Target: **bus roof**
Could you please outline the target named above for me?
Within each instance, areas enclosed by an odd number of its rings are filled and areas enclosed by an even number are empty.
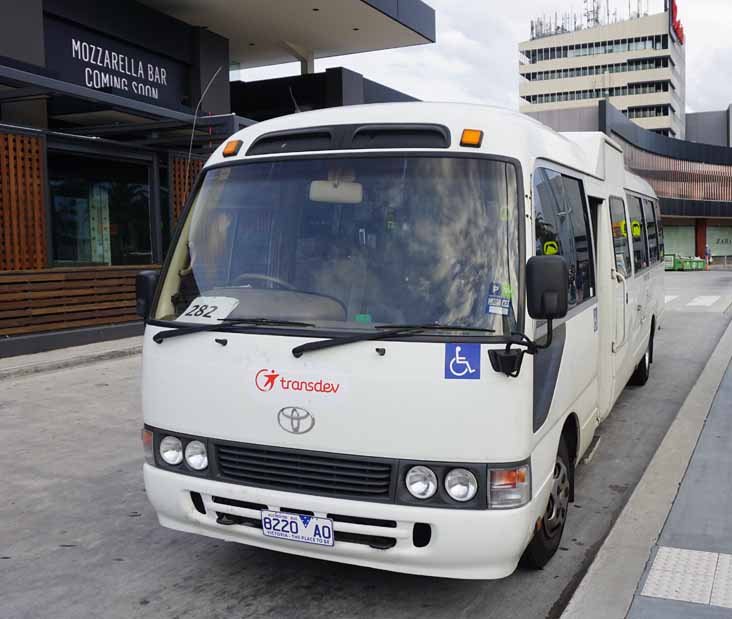
[[[343,125],[363,126],[368,125],[438,125],[448,128],[450,135],[449,147],[434,149],[440,151],[471,153],[477,152],[515,158],[523,161],[534,158],[552,160],[597,178],[600,167],[599,152],[588,146],[592,141],[614,143],[602,133],[586,134],[576,138],[571,134],[560,134],[529,116],[501,108],[482,105],[443,103],[409,102],[338,107],[294,114],[262,122],[242,130],[231,137],[243,142],[238,154],[227,158],[223,158],[223,145],[214,152],[206,165],[210,165],[251,158],[247,153],[252,145],[267,134],[311,128],[325,128]],[[484,132],[481,148],[461,147],[459,142],[464,129],[476,129]],[[352,151],[347,148],[309,149],[302,153]],[[432,149],[399,147],[399,151]],[[281,156],[280,152],[273,152],[263,156]],[[367,148],[359,148],[357,152],[368,152]],[[290,147],[286,154],[294,154]]]

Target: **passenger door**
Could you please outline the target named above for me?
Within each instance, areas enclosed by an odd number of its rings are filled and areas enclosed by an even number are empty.
[[[569,311],[566,319],[554,322],[554,341],[551,348],[535,356],[534,377],[535,408],[535,419],[543,423],[551,408],[552,414],[564,414],[568,409],[576,412],[583,427],[593,418],[598,405],[598,384],[597,380],[599,349],[598,308],[595,284],[594,251],[592,225],[582,180],[545,168],[538,168],[535,173],[533,199],[535,223],[535,255],[561,255],[567,260],[569,271]],[[539,339],[544,331],[543,325],[536,325]]]
[[[631,247],[633,258],[633,280],[629,284],[629,325],[628,340],[632,350],[632,360],[629,375],[645,349],[650,328],[649,314],[648,310],[650,289],[650,259],[646,231],[646,223],[643,211],[641,198],[632,194],[628,194],[627,208],[628,212]]]
[[[612,345],[613,371],[613,401],[624,387],[630,374],[628,368],[632,368],[631,362],[632,356],[632,344],[628,344],[632,337],[633,330],[632,319],[633,314],[631,300],[635,298],[636,288],[633,278],[633,269],[629,236],[631,229],[623,199],[612,196],[610,200],[610,214],[615,262],[613,285],[614,289],[613,302],[613,310],[615,326]]]

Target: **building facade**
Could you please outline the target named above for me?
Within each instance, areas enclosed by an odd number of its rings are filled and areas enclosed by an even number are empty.
[[[619,143],[624,150],[626,166],[651,184],[659,197],[664,224],[666,253],[684,256],[704,256],[706,247],[710,248],[714,261],[732,266],[732,151],[730,139],[731,110],[687,115],[689,122],[687,136],[706,142],[674,139],[643,128],[630,120],[606,101],[601,101],[597,108],[579,115],[574,110],[556,110],[531,113],[533,117],[559,131],[602,131]]]
[[[155,0],[103,2],[92,0],[0,0],[0,357],[139,333],[142,327],[135,313],[134,276],[142,268],[159,266],[194,179],[208,154],[233,132],[255,121],[303,109],[412,98],[342,68],[314,74],[314,59],[365,51],[431,43],[435,40],[435,12],[421,0],[278,0],[276,7],[256,0],[221,1]],[[250,83],[230,83],[230,69],[269,65],[299,59],[303,76]]]
[[[683,28],[678,19],[675,0],[667,1],[667,12],[654,15],[637,16],[624,21],[571,30],[565,27],[553,27],[550,35],[547,28],[534,28],[533,38],[519,44],[520,60],[520,112],[532,113],[571,109],[581,113],[582,109],[591,108],[590,116],[594,115],[599,101],[607,101],[640,126],[663,135],[683,139],[685,134],[685,53]]]

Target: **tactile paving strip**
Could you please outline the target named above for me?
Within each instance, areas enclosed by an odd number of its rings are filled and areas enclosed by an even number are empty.
[[[722,607],[732,608],[732,555],[665,547],[659,547],[657,554],[640,595]]]
[[[728,608],[732,608],[732,555],[724,554],[720,553],[710,603],[714,605]]]

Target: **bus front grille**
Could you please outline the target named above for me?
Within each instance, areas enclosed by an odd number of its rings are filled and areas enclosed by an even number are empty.
[[[223,480],[245,485],[312,494],[369,500],[393,500],[394,476],[396,468],[391,460],[351,456],[239,444],[217,442],[214,447],[218,476]]]

